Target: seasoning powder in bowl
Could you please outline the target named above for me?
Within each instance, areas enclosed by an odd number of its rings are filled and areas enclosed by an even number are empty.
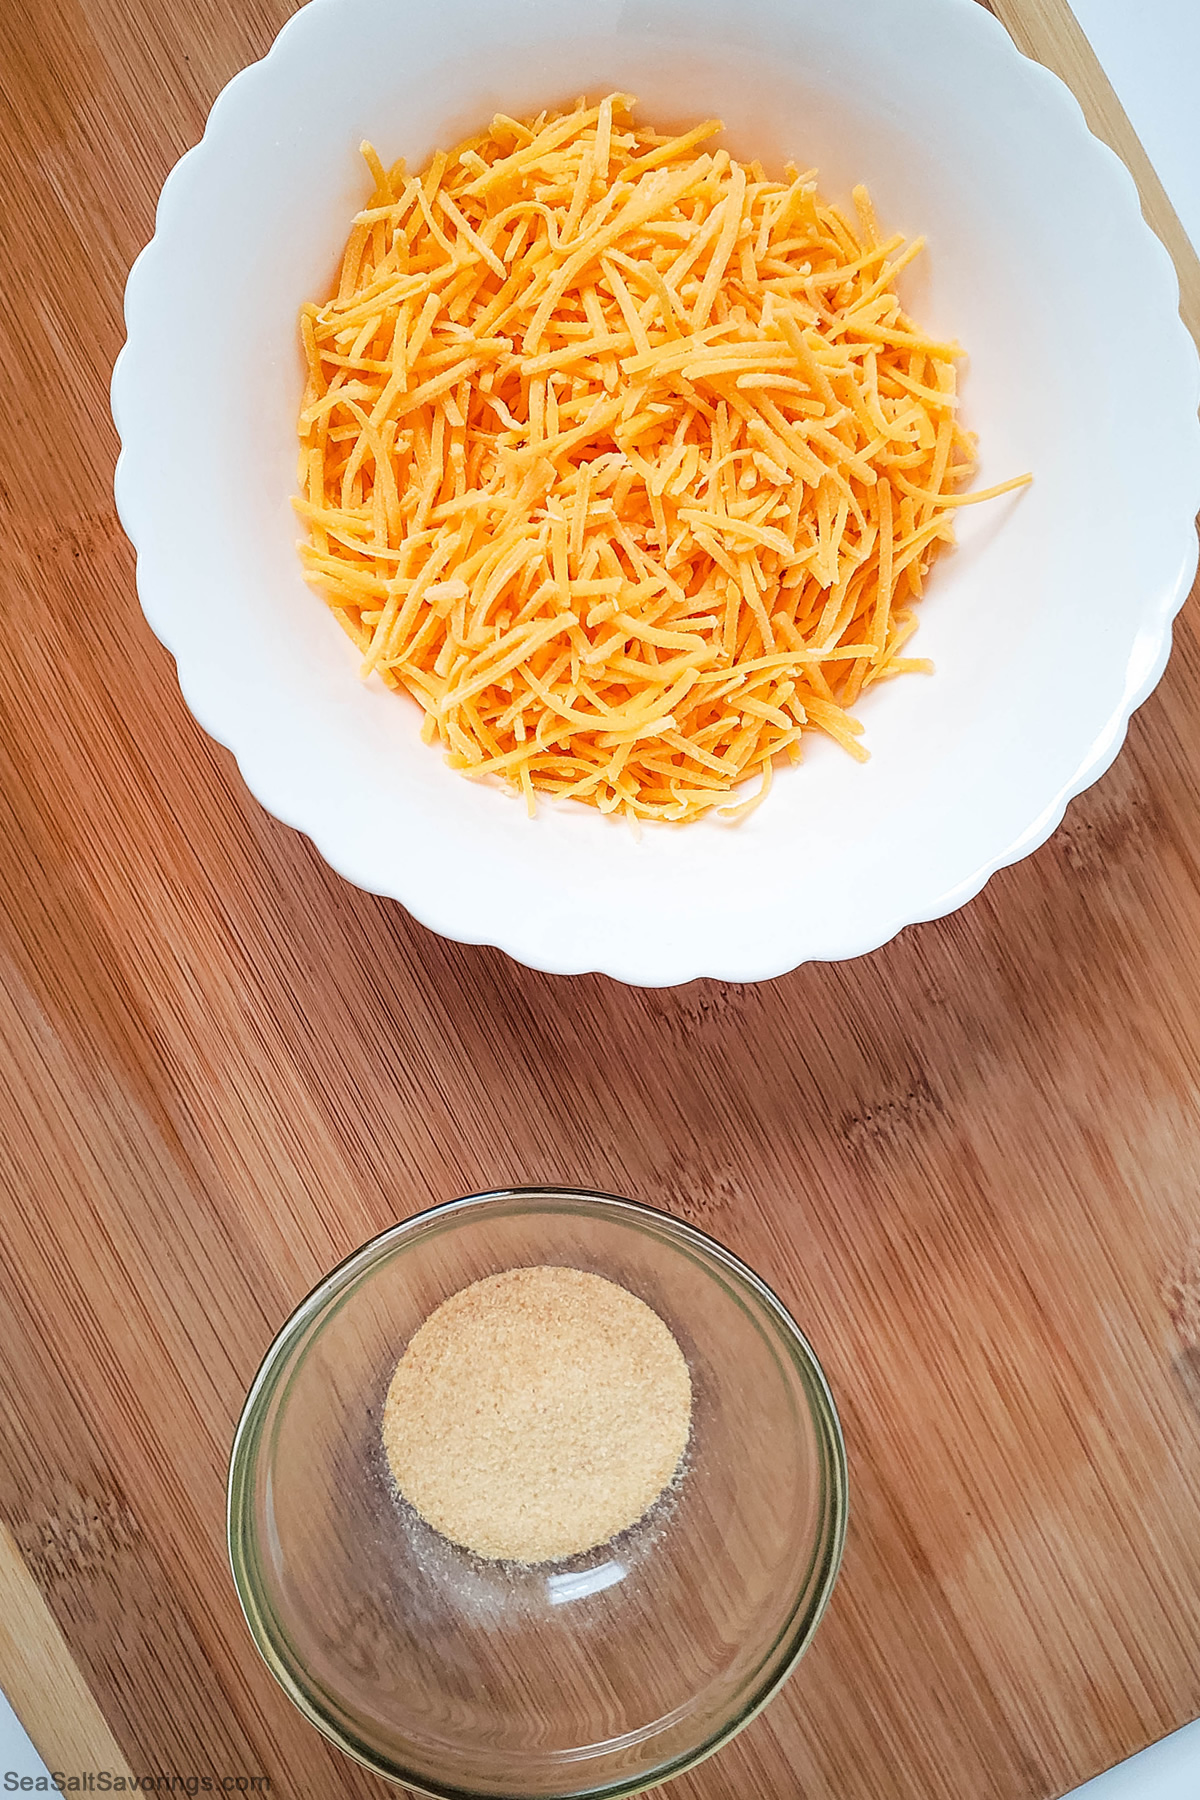
[[[563,1559],[603,1544],[642,1518],[680,1470],[690,1431],[691,1387],[688,1366],[671,1331],[647,1304],[609,1279],[568,1267],[533,1266],[513,1269],[475,1282],[441,1304],[413,1336],[393,1375],[384,1409],[383,1442],[398,1491],[436,1531],[480,1557],[531,1564]]]

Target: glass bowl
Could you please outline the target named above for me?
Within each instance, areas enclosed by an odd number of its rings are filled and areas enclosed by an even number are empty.
[[[769,1700],[808,1644],[836,1579],[846,1524],[846,1459],[834,1403],[814,1353],[782,1305],[758,1277],[712,1239],[660,1211],[596,1193],[535,1189],[488,1193],[436,1207],[389,1229],[342,1262],[300,1305],[275,1340],[252,1385],[235,1437],[229,1483],[228,1525],[231,1565],[243,1610],[262,1656],[292,1700],[335,1744],[379,1774],[436,1797],[550,1797],[627,1795],[677,1774],[720,1747]],[[449,1295],[482,1276],[533,1263],[565,1265],[605,1275],[643,1298],[672,1328],[694,1382],[692,1430],[682,1476],[639,1523],[606,1545],[566,1561],[532,1566],[482,1561],[439,1536],[398,1497],[379,1435],[384,1398],[397,1360],[420,1323]]]

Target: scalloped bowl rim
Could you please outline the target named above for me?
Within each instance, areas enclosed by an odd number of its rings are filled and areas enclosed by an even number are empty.
[[[250,792],[276,817],[308,836],[331,867],[360,888],[397,899],[424,925],[461,943],[494,945],[530,967],[561,975],[597,970],[632,985],[667,986],[706,976],[742,982],[774,978],[808,960],[844,960],[876,949],[909,925],[947,915],[980,892],[992,874],[1044,844],[1061,820],[1068,803],[1104,774],[1121,748],[1132,714],[1154,690],[1170,654],[1172,621],[1188,594],[1197,565],[1196,514],[1200,507],[1200,362],[1178,313],[1179,285],[1169,254],[1144,223],[1133,179],[1115,153],[1090,133],[1075,97],[1055,75],[1021,55],[1001,24],[973,0],[914,0],[913,9],[978,49],[986,43],[994,67],[1023,84],[1024,96],[1042,119],[1070,131],[1079,167],[1105,183],[1124,254],[1132,260],[1160,327],[1159,361],[1173,376],[1175,413],[1165,421],[1179,470],[1165,559],[1175,568],[1137,601],[1137,633],[1127,655],[1121,696],[1097,729],[1089,729],[1075,771],[1030,803],[1030,821],[986,855],[897,909],[881,904],[821,930],[752,934],[669,953],[618,937],[606,944],[557,942],[541,921],[513,914],[499,921],[487,902],[464,915],[462,897],[414,864],[411,880],[384,873],[372,850],[336,810],[311,805],[286,778],[287,744],[262,742],[189,652],[155,537],[147,458],[154,458],[153,433],[145,429],[146,394],[141,363],[160,289],[194,192],[221,164],[224,138],[284,66],[288,49],[308,35],[313,45],[336,16],[373,0],[311,0],[283,27],[265,58],[235,74],[214,103],[201,141],[179,160],[164,183],[157,207],[155,233],[130,270],[125,292],[126,340],[112,374],[112,410],[122,445],[114,478],[118,514],[137,551],[139,599],[151,628],[174,657],[183,698],[202,728],[232,752]]]

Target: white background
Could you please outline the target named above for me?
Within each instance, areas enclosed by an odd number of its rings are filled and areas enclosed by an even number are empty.
[[[1194,244],[1200,245],[1200,0],[1071,0],[1076,12]],[[1200,1795],[1200,1722],[1196,1722],[1077,1790],[1071,1800],[1197,1800]],[[46,1769],[4,1698],[0,1693],[0,1782],[7,1771],[30,1776],[46,1775]]]

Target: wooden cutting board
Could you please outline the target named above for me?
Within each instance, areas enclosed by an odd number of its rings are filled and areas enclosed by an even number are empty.
[[[1186,612],[1169,669],[1111,773],[1077,803],[1050,843],[949,920],[913,929],[873,956],[747,988],[706,981],[663,994],[529,973],[494,951],[442,943],[392,905],[350,888],[246,795],[231,759],[193,724],[135,602],[132,555],[114,516],[107,378],[121,339],[122,280],[152,226],[154,196],[227,78],[268,47],[290,0],[11,0],[0,17],[0,272],[9,407],[1,452],[7,542],[0,717],[4,851],[0,873],[1,1269],[0,1680],[53,1769],[269,1778],[276,1795],[383,1793],[295,1715],[258,1660],[236,1607],[223,1548],[223,1488],[230,1437],[248,1380],[287,1310],[332,1263],[387,1222],[437,1200],[506,1182],[593,1185],[671,1208],[718,1234],[776,1285],[817,1344],[843,1410],[854,1506],[842,1583],[812,1650],[781,1697],[736,1743],[672,1790],[679,1800],[1044,1800],[1200,1713],[1200,793],[1200,650]],[[1064,71],[1142,179],[1147,211],[1178,254],[1191,319],[1200,318],[1196,262],[1062,0],[997,0],[1020,42]]]

